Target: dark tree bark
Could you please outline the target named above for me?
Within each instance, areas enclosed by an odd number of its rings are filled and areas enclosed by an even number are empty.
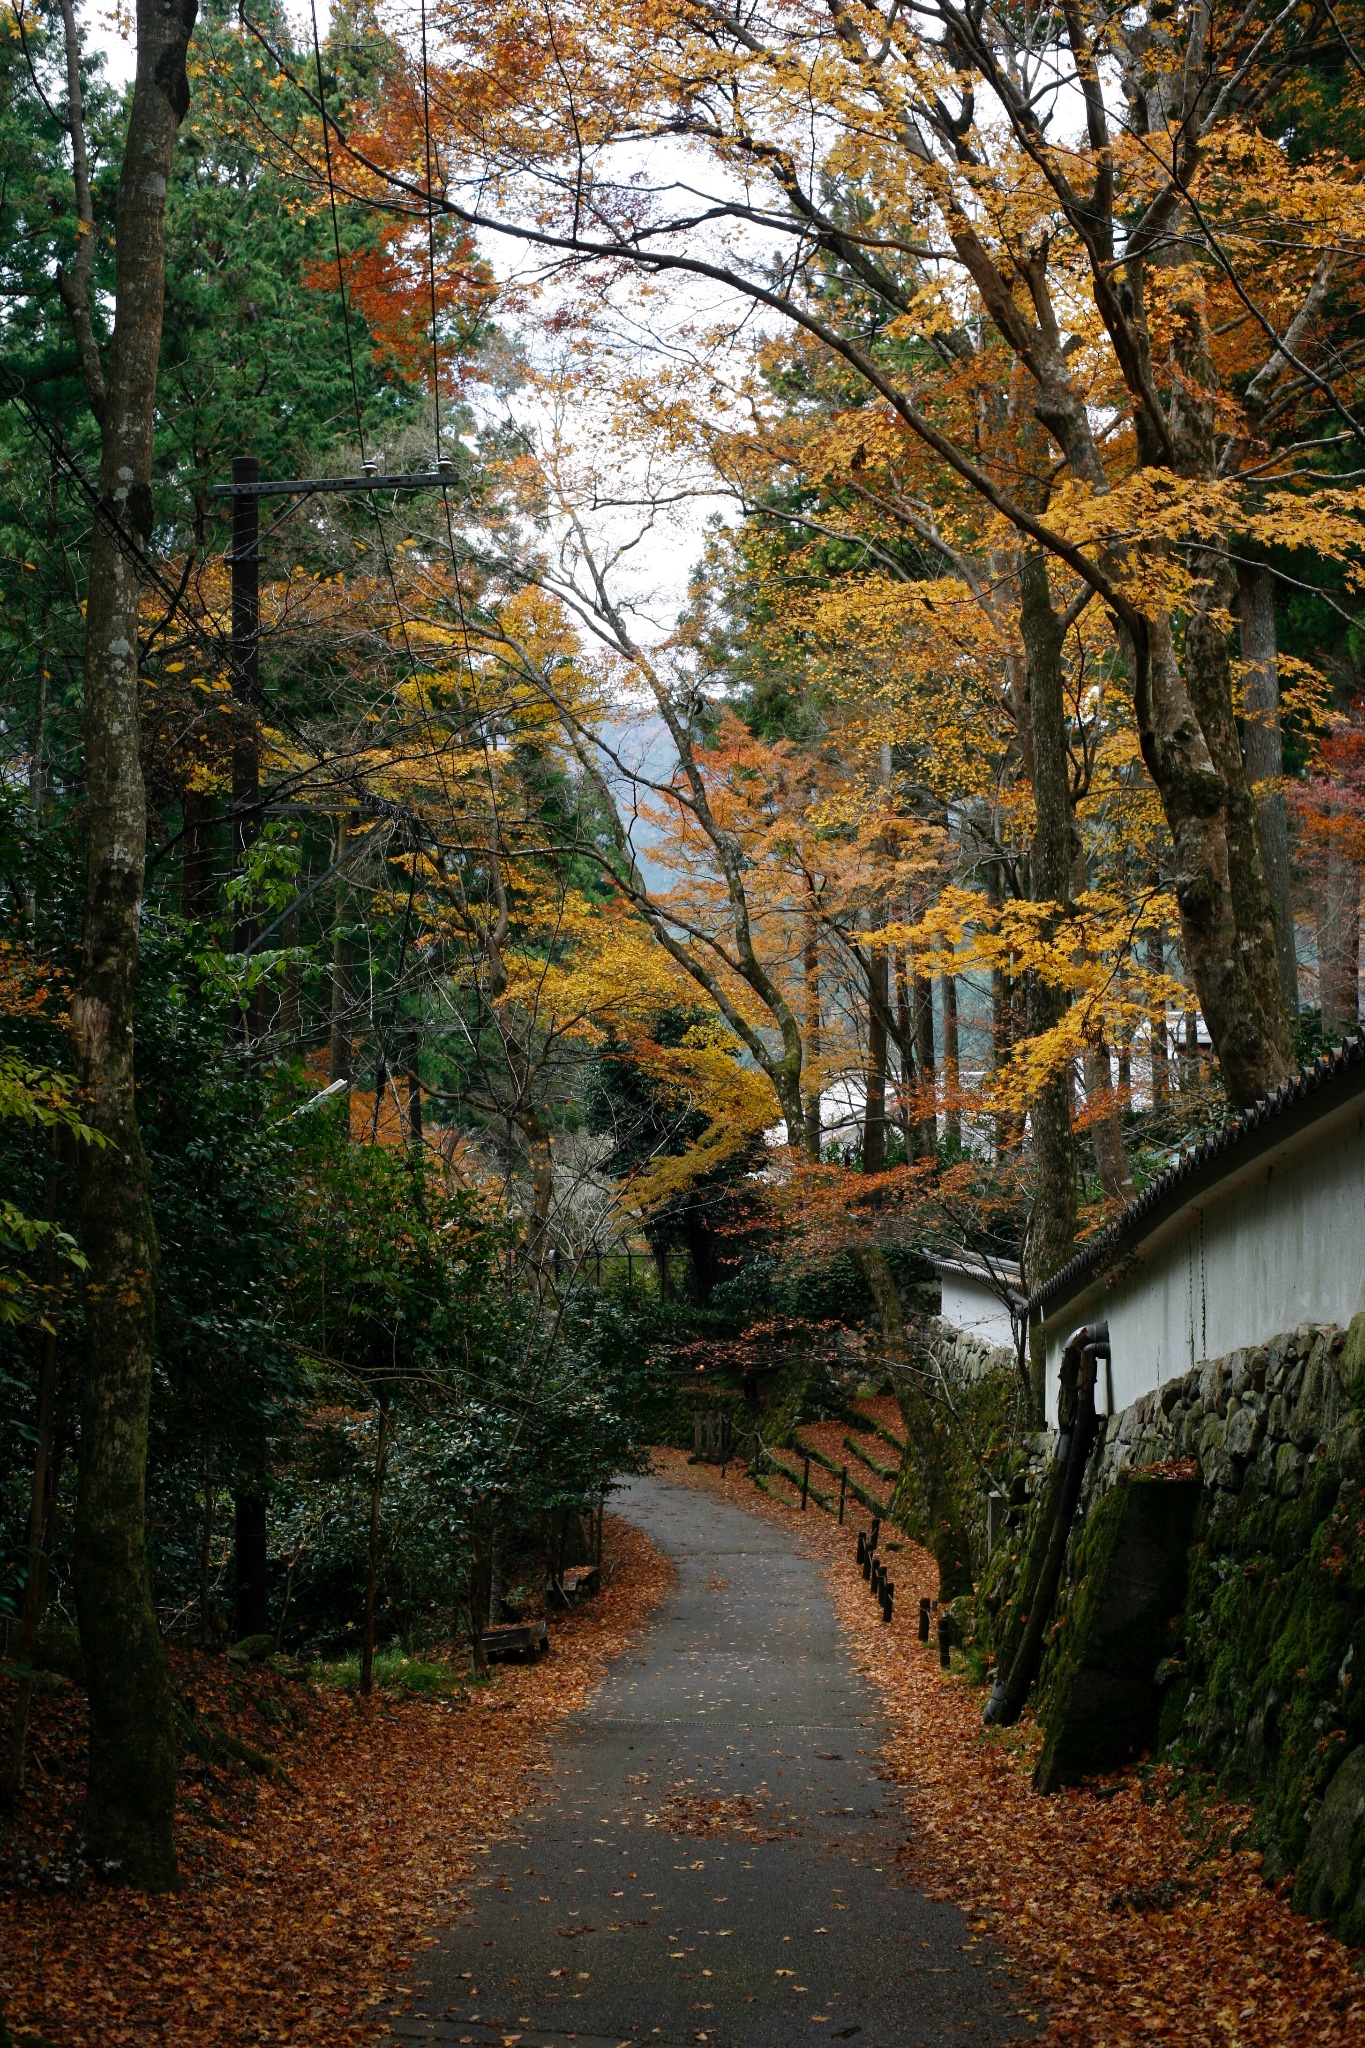
[[[1247,774],[1254,784],[1267,784],[1283,776],[1274,575],[1267,565],[1244,560],[1238,570],[1241,650],[1247,671],[1243,694],[1242,742]],[[1285,1006],[1291,1018],[1298,1015],[1299,997],[1287,809],[1283,789],[1270,789],[1257,798],[1257,817],[1267,882],[1274,911],[1277,965]]]
[[[349,912],[349,887],[343,871],[337,877],[332,947],[331,998],[329,1048],[329,1085],[342,1080],[349,1084],[353,1079],[353,1063],[351,967],[349,943],[345,929]],[[339,863],[345,856],[349,826],[344,815],[337,819],[335,860]]]
[[[211,850],[210,846],[211,802],[199,791],[187,788],[183,802],[183,824],[181,886],[181,914],[188,920],[195,921],[208,916],[212,895]]]
[[[1154,1107],[1165,1103],[1169,1092],[1169,1057],[1165,1001],[1153,1005],[1148,1021],[1150,1052],[1152,1102]],[[1159,929],[1149,935],[1146,944],[1146,963],[1150,973],[1161,974],[1165,973],[1164,950],[1164,936]]]
[[[1323,1029],[1336,1035],[1355,1030],[1359,1017],[1360,871],[1333,835],[1328,841],[1318,902],[1317,920],[1321,1017]]]
[[[1020,625],[1027,658],[1036,822],[1032,864],[1033,900],[1057,905],[1053,925],[1061,923],[1071,899],[1071,875],[1077,847],[1072,817],[1066,737],[1062,625],[1052,603],[1046,558],[1035,552],[1024,556],[1020,571]],[[1071,1110],[1072,1077],[1069,1067],[1053,1075],[1038,1091],[1031,1108],[1035,1188],[1025,1251],[1026,1279],[1034,1289],[1066,1263],[1074,1251],[1077,1205],[1076,1162]],[[1029,1033],[1037,1036],[1058,1024],[1067,1007],[1067,994],[1031,972],[1028,989]]]
[[[57,1454],[56,1431],[58,1372],[57,1338],[54,1329],[45,1332],[40,1368],[23,1603],[21,1607],[17,1655],[20,1666],[30,1669],[45,1602],[57,1511]],[[5,1806],[11,1806],[25,1787],[27,1735],[33,1692],[33,1678],[21,1676],[16,1686],[6,1775],[3,1788]],[[56,1211],[53,1198],[48,1211]]]
[[[956,976],[947,975],[941,978],[943,1027],[943,1068],[946,1094],[945,1135],[952,1143],[961,1142],[961,1119],[957,1101],[961,1085],[959,1020]]]
[[[145,546],[150,537],[154,407],[163,312],[165,198],[172,148],[190,99],[185,64],[196,0],[138,0],[136,72],[116,204],[115,324],[107,364],[86,361],[87,390],[100,425],[100,490],[106,514],[96,519],[91,547],[86,616],[84,729],[87,788],[87,860],[82,953],[70,1019],[86,1117],[107,1142],[79,1147],[81,1241],[87,1258],[79,1484],[74,1551],[74,1584],[89,1687],[89,1769],[84,1825],[91,1864],[148,1889],[178,1882],[172,1825],[177,1751],[165,1653],[152,1604],[145,1548],[145,1477],[153,1344],[157,1248],[135,1108],[133,1022],[146,833],[137,694],[140,578],[134,552],[113,524]],[[71,317],[85,359],[84,297],[76,290]],[[69,47],[74,44],[74,20],[67,9]],[[72,106],[73,144],[80,123]]]
[[[421,1037],[419,1027],[414,1023],[405,1035],[408,1142],[414,1155],[420,1155],[424,1140],[420,1066]]]
[[[868,1040],[865,1076],[865,1104],[862,1153],[863,1171],[869,1175],[883,1172],[885,1164],[887,1054],[888,1038],[887,1025],[890,997],[888,953],[883,946],[870,949],[868,975]],[[881,913],[875,909],[870,915],[879,922]]]
[[[820,1065],[822,1053],[822,1022],[820,968],[819,923],[813,886],[808,882],[803,932],[804,1024],[805,1052],[804,1066],[805,1094],[804,1145],[807,1157],[819,1162],[822,1139]]]
[[[268,1542],[266,1503],[262,1495],[253,1490],[245,1489],[234,1492],[234,1558],[235,1566],[234,1631],[238,1639],[267,1633],[269,1626],[268,1599]]]
[[[387,1398],[382,1395],[378,1403],[377,1443],[372,1475],[367,1548],[367,1572],[360,1680],[360,1692],[366,1696],[372,1691],[378,1578],[380,1507],[387,1462],[388,1412]]]

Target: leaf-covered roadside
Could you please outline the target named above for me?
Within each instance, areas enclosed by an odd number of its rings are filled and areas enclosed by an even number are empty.
[[[393,2006],[396,1984],[430,1928],[448,1918],[463,1880],[546,1781],[546,1732],[576,1707],[664,1592],[671,1575],[664,1558],[630,1525],[607,1518],[603,1593],[555,1627],[553,1655],[533,1667],[501,1666],[488,1686],[437,1698],[374,1694],[372,1704],[265,1672],[229,1673],[222,1659],[176,1655],[173,1675],[200,1719],[277,1758],[287,1774],[222,1767],[184,1772],[179,1831],[185,1886],[178,1894],[147,1896],[90,1883],[73,1890],[18,1886],[0,1901],[0,2002],[16,2034],[35,2030],[66,2048],[148,2041],[207,2048],[253,2042],[326,2044],[363,2038]],[[72,1694],[40,1701],[34,1754],[46,1777],[44,1798],[18,1854],[50,1855],[75,1811],[83,1760],[83,1700]]]
[[[1011,1731],[983,1731],[980,1691],[940,1672],[936,1647],[917,1641],[918,1599],[936,1589],[936,1567],[928,1554],[909,1542],[887,1560],[897,1587],[894,1621],[885,1627],[854,1562],[855,1531],[867,1518],[852,1512],[844,1530],[813,1509],[798,1521],[794,1510],[757,1491],[735,1466],[723,1482],[718,1470],[667,1457],[668,1476],[724,1492],[733,1503],[773,1518],[821,1558],[853,1658],[875,1686],[891,1725],[884,1764],[900,1791],[909,1824],[901,1864],[907,1879],[967,1910],[971,1932],[997,1942],[1029,1984],[1050,2048],[1134,2048],[1137,2043],[1170,2042],[1193,2048],[1355,2048],[1365,2033],[1365,1988],[1356,1954],[1290,1909],[1286,1888],[1269,1888],[1259,1875],[1260,1854],[1237,1846],[1247,1836],[1251,1809],[1229,1801],[1192,1805],[1174,1785],[1168,1771],[1128,1771],[1089,1788],[1040,1797],[1029,1782],[1038,1744],[1030,1721]]]

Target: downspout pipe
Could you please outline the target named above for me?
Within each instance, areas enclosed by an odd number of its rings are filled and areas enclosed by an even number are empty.
[[[1102,1322],[1077,1328],[1065,1342],[1059,1372],[1059,1437],[1054,1474],[1060,1466],[1060,1478],[1049,1488],[1047,1532],[1032,1547],[1032,1556],[1042,1555],[1034,1584],[1022,1586],[1016,1604],[1021,1628],[1011,1630],[1007,1651],[982,1719],[989,1725],[1011,1726],[1021,1714],[1041,1661],[1045,1632],[1055,1604],[1071,1528],[1098,1427],[1095,1393],[1098,1360],[1111,1358],[1108,1323]]]

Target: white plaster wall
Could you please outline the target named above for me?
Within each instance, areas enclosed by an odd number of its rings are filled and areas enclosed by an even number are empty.
[[[963,1272],[940,1268],[941,1303],[940,1316],[943,1321],[989,1345],[1014,1350],[1014,1337],[1008,1309],[983,1281]]]
[[[1138,1247],[1139,1265],[1109,1287],[1101,1282],[1074,1300],[1047,1335],[1047,1414],[1055,1426],[1059,1364],[1066,1337],[1079,1324],[1108,1319],[1112,1359],[1107,1376],[1102,1365],[1096,1405],[1114,1412],[1204,1360],[1269,1338],[1304,1322],[1346,1322],[1365,1305],[1365,1111],[1356,1110],[1332,1133],[1307,1133],[1299,1150],[1262,1163],[1250,1178],[1229,1192],[1212,1191],[1154,1248]]]

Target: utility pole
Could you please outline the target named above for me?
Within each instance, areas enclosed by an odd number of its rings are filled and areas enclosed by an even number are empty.
[[[231,626],[230,659],[234,728],[232,755],[232,841],[234,870],[241,873],[248,851],[261,829],[260,780],[260,715],[262,707],[259,674],[260,610],[259,606],[260,506],[262,498],[296,498],[272,525],[271,531],[308,499],[318,494],[405,493],[448,486],[457,476],[453,461],[441,460],[433,470],[380,475],[376,465],[366,464],[362,476],[260,480],[258,458],[243,454],[232,459],[232,482],[215,486],[213,496],[231,500]],[[258,934],[257,920],[241,916],[234,933],[235,949],[245,953]],[[249,1045],[262,1035],[264,1021],[254,1000],[243,1019],[245,1039]]]

